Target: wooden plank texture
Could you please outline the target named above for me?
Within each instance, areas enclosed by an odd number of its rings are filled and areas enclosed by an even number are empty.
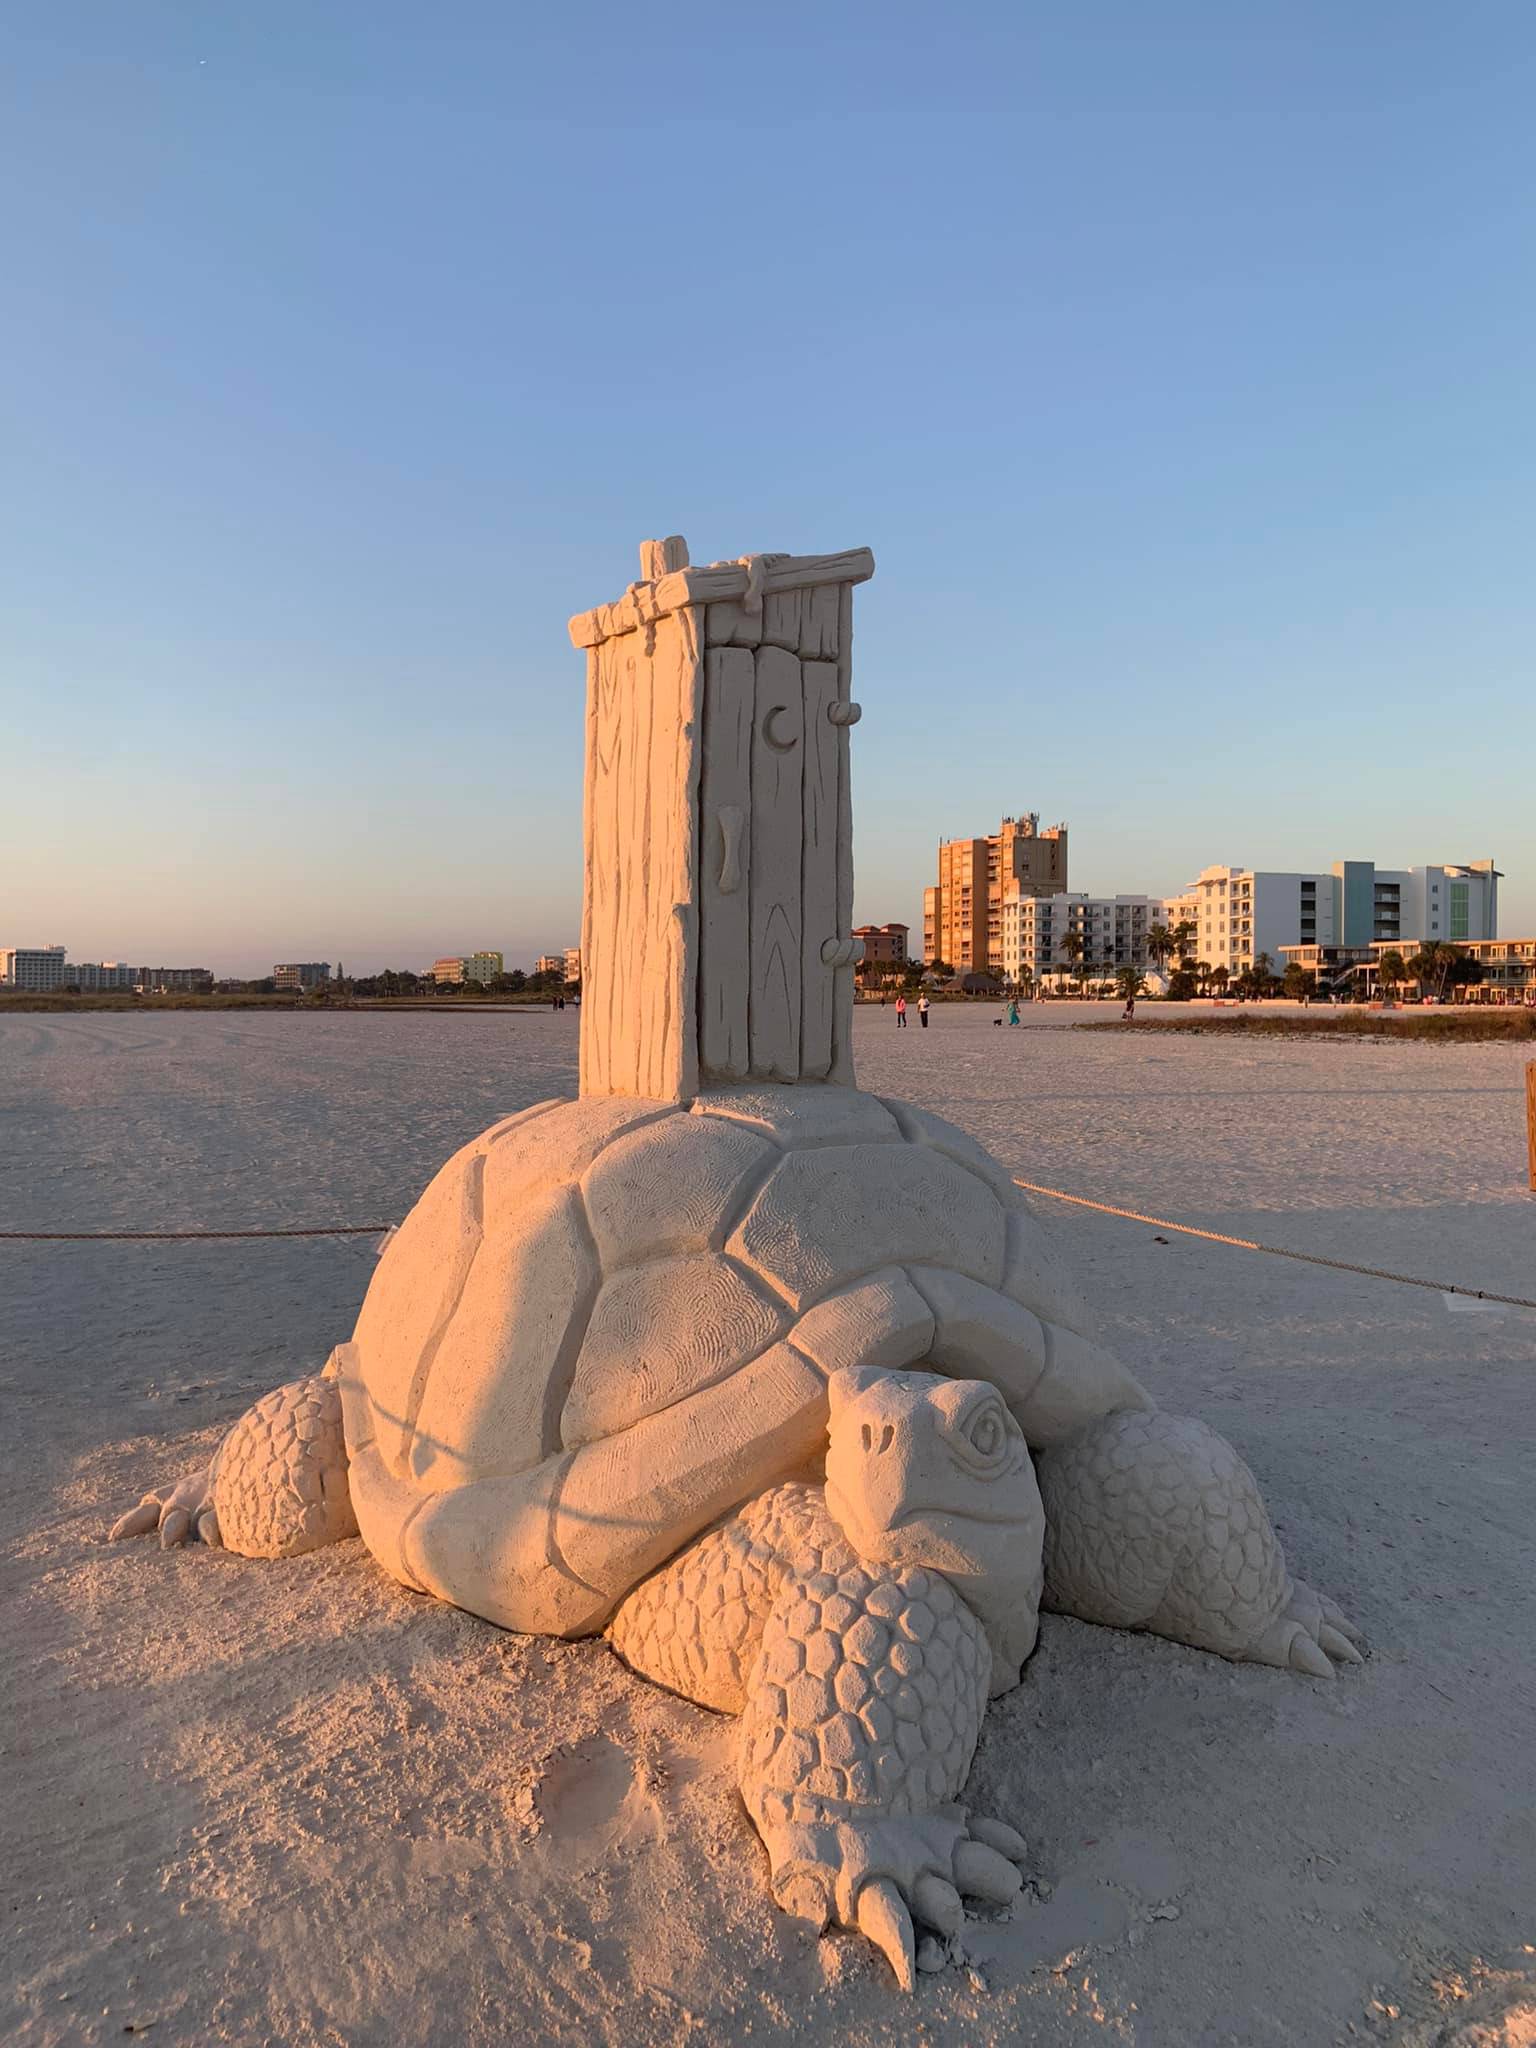
[[[698,613],[692,609],[657,620],[651,648],[638,632],[603,644],[595,652],[595,685],[589,722],[581,1066],[582,1094],[633,1094],[659,1100],[688,1100],[698,1085],[694,985],[697,946],[696,835],[700,674]]]
[[[667,981],[658,1093],[665,1100],[690,1101],[698,1090],[697,977],[700,931],[698,845],[699,803],[701,781],[704,613],[701,607],[691,607],[674,615],[675,647],[666,731],[657,735],[653,770],[659,786],[666,787],[670,816],[664,886],[657,914]],[[660,763],[671,766],[669,782]]]
[[[811,593],[794,590],[766,593],[762,606],[761,642],[799,652],[803,602]]]
[[[824,941],[844,939],[848,928],[839,924],[837,880],[840,771],[839,731],[826,715],[837,694],[838,672],[834,663],[802,662],[805,721],[802,863],[802,987],[800,1073],[806,1079],[826,1079],[832,1066],[835,971],[821,958]]]
[[[765,1079],[791,1081],[798,1077],[802,970],[801,859],[804,709],[799,657],[781,648],[762,647],[756,653],[756,701],[751,764],[750,988],[749,1013],[752,1075]]]
[[[836,869],[837,928],[840,935],[852,933],[853,901],[853,857],[849,727],[838,727],[838,815]],[[832,1082],[849,1087],[856,1086],[852,1047],[854,972],[852,966],[837,973],[834,990]],[[852,582],[840,586],[837,643],[837,701],[847,702],[851,696],[852,631]]]
[[[682,568],[611,603],[572,617],[567,627],[574,646],[585,648],[611,637],[625,635],[643,624],[646,614],[666,613],[692,605],[741,599],[748,587],[748,570],[739,562]],[[768,593],[827,585],[847,585],[867,580],[875,572],[872,552],[864,547],[829,556],[763,555],[763,590]]]
[[[712,647],[706,655],[700,812],[699,897],[701,916],[698,988],[699,1055],[702,1072],[709,1078],[740,1080],[749,1073],[748,997],[750,973],[749,931],[751,760],[757,666],[750,648]]]
[[[799,650],[803,659],[836,661],[839,650],[838,643],[841,585],[822,585],[804,591],[801,612]]]
[[[597,768],[599,699],[603,649],[596,647],[586,650],[587,688],[585,735],[583,863],[583,895],[580,934],[581,957],[587,989],[597,953],[593,929],[595,814],[594,792]],[[583,1004],[579,1022],[579,1086],[581,1093],[598,1092],[590,1083],[600,1056],[600,1035],[593,1031],[588,1005]]]

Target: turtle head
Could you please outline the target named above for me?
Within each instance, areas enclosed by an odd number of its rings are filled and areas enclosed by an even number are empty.
[[[982,1622],[994,1652],[993,1692],[1016,1683],[1020,1664],[1034,1644],[1042,1575],[1043,1509],[1023,1432],[997,1390],[987,1382],[865,1367],[836,1373],[829,1381],[830,1427],[826,1471],[826,1506],[858,1554],[872,1563],[933,1569],[948,1578]]]

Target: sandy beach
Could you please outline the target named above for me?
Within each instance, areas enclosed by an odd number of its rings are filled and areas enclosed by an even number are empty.
[[[603,1644],[522,1639],[404,1592],[354,1542],[283,1565],[104,1541],[112,1517],[151,1483],[196,1465],[255,1394],[317,1366],[349,1329],[374,1267],[368,1238],[215,1245],[0,1245],[0,1373],[9,1419],[0,1537],[5,1928],[0,2038],[27,2048],[113,2040],[415,2048],[501,2043],[881,2043],[1394,2044],[1505,2048],[1536,2042],[1536,1520],[1536,1315],[1238,1252],[1042,1200],[1043,1213],[1114,1345],[1166,1406],[1202,1415],[1234,1441],[1260,1477],[1295,1570],[1337,1599],[1368,1636],[1370,1661],[1328,1685],[1050,1616],[1023,1684],[988,1713],[969,1796],[1027,1836],[1032,1882],[1011,1915],[970,1924],[970,1966],[922,1979],[912,2002],[856,1937],[818,1942],[774,1909],[728,1767],[732,1725],[632,1678]],[[1063,1004],[998,1031],[989,1010],[937,1009],[928,1032],[858,1013],[859,1081],[950,1116],[1030,1180],[1203,1227],[1463,1285],[1536,1297],[1536,1196],[1526,1190],[1521,1048],[1078,1034]],[[448,1152],[500,1115],[575,1087],[576,1011],[475,1018],[194,1014],[0,1017],[0,1229],[268,1228],[398,1220]]]

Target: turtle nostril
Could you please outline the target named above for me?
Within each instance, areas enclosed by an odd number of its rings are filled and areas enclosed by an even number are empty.
[[[894,1430],[892,1425],[888,1424],[883,1428],[879,1449],[880,1455],[888,1450],[893,1440]]]
[[[867,1422],[861,1429],[861,1436],[863,1448],[867,1453],[872,1447],[872,1431],[870,1426]]]

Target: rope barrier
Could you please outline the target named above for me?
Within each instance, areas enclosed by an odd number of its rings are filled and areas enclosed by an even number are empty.
[[[1214,1243],[1329,1269],[1506,1306],[1536,1310],[1536,1300],[1409,1275],[1181,1224],[1124,1207],[1099,1202],[1014,1176],[1015,1184],[1026,1191],[1083,1208]],[[373,1224],[237,1230],[53,1232],[0,1232],[0,1242],[205,1242],[364,1236],[384,1237],[392,1233],[393,1225]]]
[[[1184,1225],[1122,1207],[1101,1203],[1014,1176],[1015,1184],[1028,1191],[1085,1208],[1227,1246],[1262,1253],[1325,1268],[1423,1288],[1445,1294],[1465,1296],[1494,1304],[1536,1309],[1536,1301],[1423,1278],[1331,1258]]]
[[[393,1229],[390,1224],[294,1228],[227,1230],[52,1232],[0,1232],[0,1242],[66,1242],[129,1241],[154,1242],[217,1241],[383,1235]]]

